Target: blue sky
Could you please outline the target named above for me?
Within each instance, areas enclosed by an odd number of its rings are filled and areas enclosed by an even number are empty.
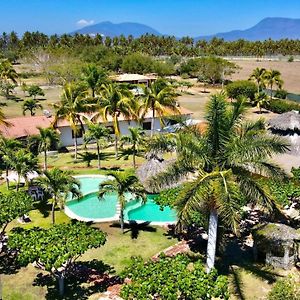
[[[85,24],[106,21],[117,23],[126,21],[142,23],[151,26],[163,34],[172,34],[178,36],[189,35],[193,36],[209,34],[237,29],[245,29],[252,26],[265,17],[283,17],[300,18],[300,0],[294,0],[172,0],[0,0],[1,7],[0,24],[0,32],[14,30],[20,34],[27,30],[32,31],[38,30],[48,34],[70,32],[81,27]]]

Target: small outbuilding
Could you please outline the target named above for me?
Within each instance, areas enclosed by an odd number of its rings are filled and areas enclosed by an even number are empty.
[[[268,125],[269,125],[269,129],[272,133],[273,134],[282,136],[287,138],[291,145],[290,149],[290,153],[295,155],[300,154],[300,116],[299,111],[291,111],[279,115],[269,120]]]
[[[258,254],[264,255],[265,259],[265,263],[272,266],[275,268],[291,269],[296,264],[299,259],[299,251],[300,233],[295,229],[291,227],[284,224],[270,223],[265,224],[257,226],[253,231],[254,245],[254,253],[256,258]]]

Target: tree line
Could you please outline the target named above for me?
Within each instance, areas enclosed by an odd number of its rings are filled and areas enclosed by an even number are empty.
[[[190,37],[184,37],[180,39],[173,36],[157,36],[147,34],[135,39],[132,35],[127,36],[121,35],[112,38],[108,36],[104,37],[98,33],[94,36],[75,33],[74,35],[68,34],[59,35],[55,34],[50,36],[40,32],[25,32],[22,37],[18,37],[17,33],[13,31],[10,33],[3,32],[0,38],[0,50],[2,55],[7,58],[14,60],[23,55],[30,50],[39,48],[76,50],[86,48],[90,48],[102,46],[113,51],[116,54],[124,55],[135,52],[142,52],[152,56],[169,56],[174,55],[191,57],[205,55],[232,56],[257,56],[255,57],[278,55],[296,55],[300,54],[300,40],[283,39],[279,40],[250,41],[242,39],[234,41],[228,41],[218,38],[213,38],[209,41],[205,40],[196,40]]]

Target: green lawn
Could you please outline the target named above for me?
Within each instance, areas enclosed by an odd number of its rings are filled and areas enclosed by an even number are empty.
[[[88,251],[82,256],[81,261],[86,262],[96,260],[101,263],[101,261],[111,269],[111,274],[116,274],[126,267],[130,261],[130,257],[139,255],[146,259],[168,247],[176,242],[176,240],[168,236],[163,228],[151,226],[128,228],[123,235],[118,225],[104,223],[95,225],[95,227],[99,228],[107,233],[107,241],[105,245],[98,249],[92,249]],[[41,271],[30,265],[19,270],[14,274],[8,275],[2,275],[3,293],[3,299],[55,299],[52,293],[55,287],[52,282],[46,286],[41,286],[34,283]],[[51,216],[45,212],[43,213],[38,210],[34,210],[29,213],[32,223],[25,225],[21,225],[15,221],[11,223],[9,229],[16,226],[23,226],[27,228],[37,226],[46,228],[51,226]],[[82,298],[78,298],[74,295],[78,292],[75,288],[72,283],[67,290],[68,299],[84,299],[85,296],[100,292],[100,289],[91,284],[89,289],[86,290],[87,283],[80,283],[80,287],[76,287],[82,292]],[[56,210],[56,223],[68,222],[71,220],[62,212]]]

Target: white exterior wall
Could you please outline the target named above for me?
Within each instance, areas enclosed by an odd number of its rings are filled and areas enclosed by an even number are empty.
[[[74,140],[72,137],[72,131],[70,127],[69,126],[67,127],[59,127],[58,129],[60,132],[60,146],[64,147],[69,146],[73,146],[74,144]],[[142,124],[139,125],[138,122],[134,121],[127,121],[121,120],[123,121],[119,121],[120,131],[121,135],[125,135],[129,134],[128,126],[129,127],[135,127],[139,126],[142,127]],[[161,123],[159,118],[155,118],[154,125],[154,129],[157,130],[162,128]],[[83,138],[77,138],[77,141],[78,145],[84,144],[83,143]],[[106,122],[108,123],[103,123],[103,125],[108,126],[112,126],[112,122]],[[147,118],[142,122],[151,122],[151,118]],[[145,130],[146,135],[150,135],[151,131],[152,130]],[[83,129],[87,130],[87,126],[85,124]]]

